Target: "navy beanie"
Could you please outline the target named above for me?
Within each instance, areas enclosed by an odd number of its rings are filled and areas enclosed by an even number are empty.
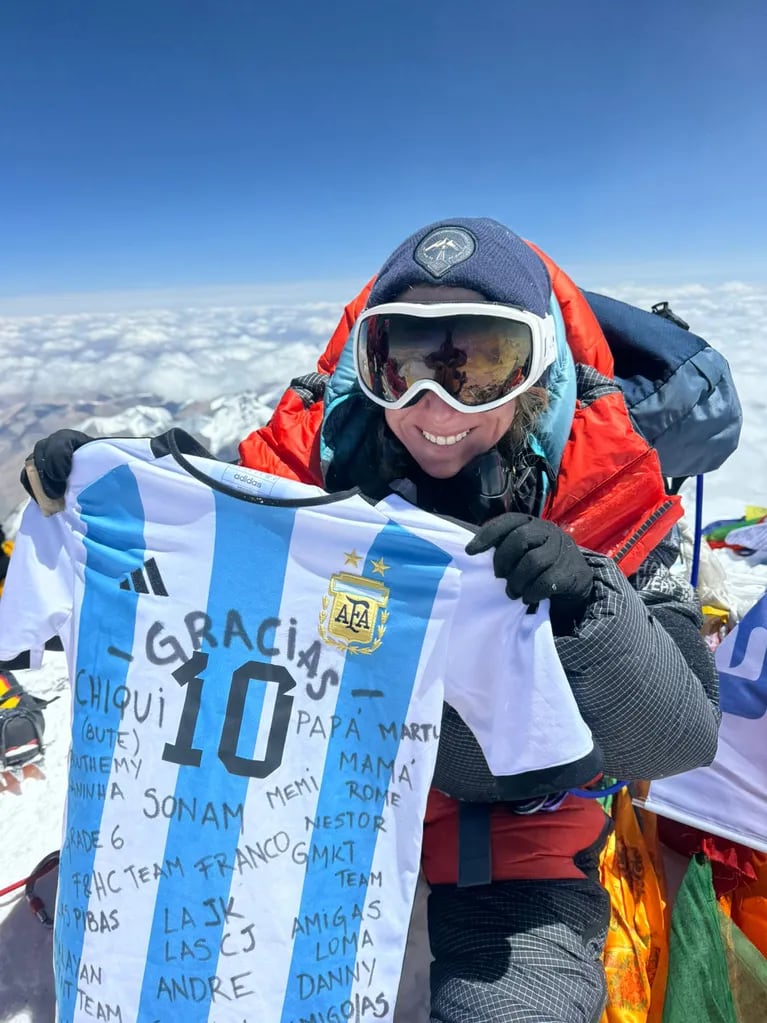
[[[431,224],[415,233],[399,246],[382,267],[370,293],[367,303],[368,308],[398,299],[405,300],[402,294],[408,287],[419,285],[440,285],[476,290],[489,301],[522,309],[542,317],[549,312],[551,285],[547,270],[541,259],[521,238],[499,222],[488,218],[457,218]]]

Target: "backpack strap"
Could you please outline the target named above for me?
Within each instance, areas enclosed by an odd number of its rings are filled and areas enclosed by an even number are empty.
[[[466,887],[490,884],[492,875],[490,804],[481,803],[467,803],[463,802],[458,804],[458,887]]]
[[[310,408],[314,403],[323,399],[326,385],[328,378],[326,374],[318,373],[309,373],[302,376],[293,378],[290,383],[289,387],[295,391],[301,399],[305,408]]]

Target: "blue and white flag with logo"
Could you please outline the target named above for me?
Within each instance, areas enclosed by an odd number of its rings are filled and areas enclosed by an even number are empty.
[[[711,766],[652,783],[645,805],[650,810],[711,833],[729,838],[767,853],[767,593],[749,611],[716,650],[716,661],[720,676],[720,698],[722,715],[717,756]]]

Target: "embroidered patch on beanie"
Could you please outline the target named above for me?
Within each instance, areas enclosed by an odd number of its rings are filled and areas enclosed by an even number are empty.
[[[439,280],[453,267],[470,258],[476,248],[476,239],[469,231],[458,227],[443,227],[430,232],[416,247],[413,258],[430,274]]]

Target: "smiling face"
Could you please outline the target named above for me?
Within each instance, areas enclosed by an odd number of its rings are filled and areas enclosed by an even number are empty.
[[[386,409],[384,413],[386,422],[392,432],[405,447],[424,472],[437,479],[446,479],[455,475],[476,457],[492,448],[509,429],[514,418],[516,407],[515,399],[495,409],[481,412],[457,411],[431,391],[425,391],[415,403],[398,410]],[[400,294],[395,300],[420,303],[449,302],[485,302],[484,296],[472,290],[445,286],[419,286]]]
[[[415,404],[398,410],[386,409],[384,413],[388,426],[423,470],[435,479],[451,478],[476,457],[492,448],[509,429],[515,414],[515,400],[492,410],[476,413],[456,411],[431,391],[426,391]]]

